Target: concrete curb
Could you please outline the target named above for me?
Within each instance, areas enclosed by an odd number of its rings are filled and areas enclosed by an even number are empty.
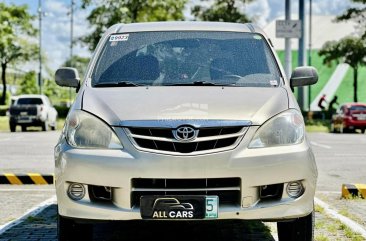
[[[7,173],[3,173],[1,174],[0,175],[0,184],[22,185],[25,184],[46,185],[54,184],[54,175],[52,174],[47,174],[31,173],[21,174]]]
[[[338,220],[347,226],[355,232],[360,234],[362,237],[366,239],[366,231],[364,227],[352,220],[340,214],[334,210],[330,208],[328,204],[315,197],[314,200],[315,204],[316,204],[323,208],[326,214],[327,214],[331,217]]]
[[[366,199],[366,184],[343,184],[342,187],[342,197],[347,199],[350,198],[355,197],[359,197],[365,199]]]
[[[8,230],[23,222],[30,216],[34,216],[38,214],[51,205],[57,203],[56,196],[54,196],[37,205],[30,209],[26,212],[20,217],[15,220],[9,222],[3,225],[0,225],[0,235],[7,231]]]

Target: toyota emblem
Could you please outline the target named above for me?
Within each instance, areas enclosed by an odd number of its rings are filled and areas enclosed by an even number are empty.
[[[173,134],[176,140],[181,141],[190,141],[195,139],[196,138],[198,134],[198,130],[195,130],[193,127],[189,126],[181,126],[174,130],[173,129]]]

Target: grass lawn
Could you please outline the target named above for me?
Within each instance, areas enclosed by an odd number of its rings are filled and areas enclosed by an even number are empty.
[[[349,102],[353,102],[353,69],[351,68],[350,67],[345,77],[340,85],[336,91],[335,95],[339,96],[338,97],[338,103],[342,104],[343,103]],[[361,102],[366,102],[366,68],[364,67],[363,67],[359,69],[358,74],[358,101]]]

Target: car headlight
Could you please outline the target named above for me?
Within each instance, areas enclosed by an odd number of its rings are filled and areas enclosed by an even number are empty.
[[[262,126],[258,129],[248,147],[251,148],[258,148],[278,146],[285,145],[292,145],[301,143],[303,141],[305,132],[304,122],[301,113],[294,109],[289,110],[284,112],[277,115],[268,121]]]
[[[118,149],[122,149],[123,147],[120,141],[116,135],[113,131],[108,125],[98,118],[86,112],[78,110],[74,110],[67,118],[64,130],[67,142],[72,146],[78,148]]]

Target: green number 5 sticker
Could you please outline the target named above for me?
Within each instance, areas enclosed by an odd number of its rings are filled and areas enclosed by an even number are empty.
[[[218,197],[216,196],[207,196],[206,199],[206,213],[205,217],[209,219],[219,218],[218,217]]]

